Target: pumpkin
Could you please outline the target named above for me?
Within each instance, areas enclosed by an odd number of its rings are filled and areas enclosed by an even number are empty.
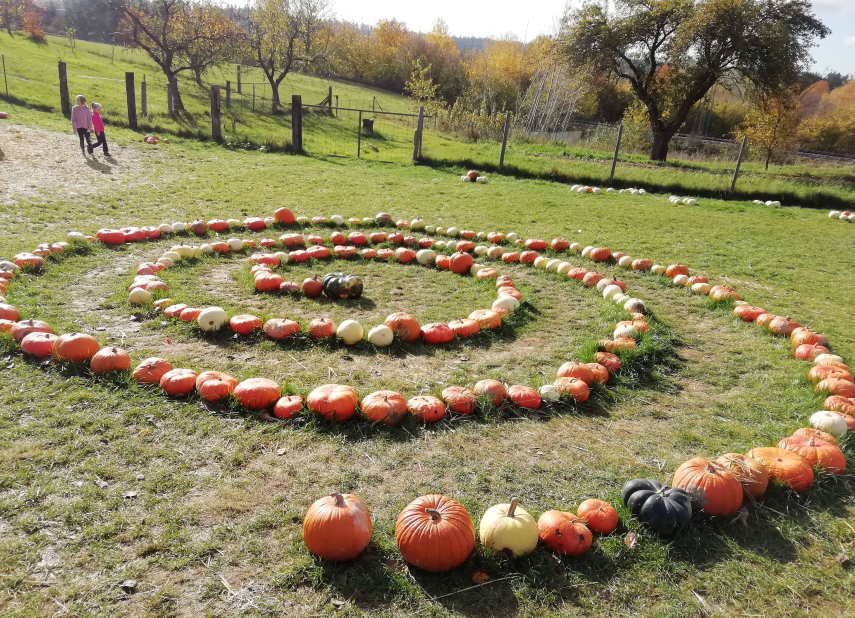
[[[392,344],[394,337],[394,333],[387,325],[378,325],[369,330],[367,336],[367,340],[369,343],[378,347],[385,347]]]
[[[12,337],[15,341],[20,343],[28,334],[36,332],[47,333],[53,333],[52,327],[45,321],[34,319],[23,320],[19,322],[9,321],[13,324],[9,330]]]
[[[594,381],[593,371],[586,364],[574,361],[565,362],[558,370],[557,375],[558,378],[569,377],[576,378],[583,381],[586,385],[590,386]]]
[[[563,251],[570,247],[570,243],[567,239],[563,238],[555,238],[550,242],[549,247],[554,251]]]
[[[361,340],[364,332],[362,327],[356,320],[345,320],[340,324],[336,330],[336,336],[346,345],[351,345],[355,344]]]
[[[177,368],[168,371],[162,375],[159,381],[159,385],[168,395],[178,397],[187,395],[195,389],[195,385],[198,374],[190,369]]]
[[[391,425],[399,423],[407,412],[407,404],[402,395],[396,392],[388,390],[382,390],[370,394],[363,398],[360,406],[363,414],[368,420]]]
[[[315,388],[309,395],[305,404],[310,410],[319,414],[329,421],[339,422],[344,421],[353,416],[358,402],[358,396],[355,390],[348,385],[328,384]]]
[[[609,372],[607,368],[599,363],[594,362],[592,363],[587,363],[586,366],[592,371],[593,377],[593,382],[604,384],[608,383],[609,377]]]
[[[342,561],[354,559],[367,547],[371,540],[372,524],[369,510],[359,497],[352,494],[343,494],[336,492],[316,501],[310,506],[303,519],[302,538],[308,550],[313,554],[330,561]]]
[[[499,504],[491,507],[485,512],[480,521],[479,526],[480,539],[483,546],[496,552],[504,552],[514,556],[525,555],[535,549],[539,536],[537,523],[531,515],[519,506],[517,498],[513,498],[510,503]]]
[[[831,396],[825,399],[823,406],[825,410],[837,412],[842,414],[851,415],[855,414],[855,398],[850,398],[838,396]]]
[[[838,446],[814,436],[791,436],[783,439],[778,443],[778,447],[799,454],[812,466],[824,471],[839,474],[846,470],[846,459],[844,454]]]
[[[844,397],[855,397],[855,384],[839,378],[828,378],[821,381],[816,385],[815,390],[817,392],[826,392],[830,395],[838,395]]]
[[[446,572],[459,566],[471,555],[475,545],[475,531],[470,515],[462,505],[456,501],[440,494],[433,494],[419,497],[406,506],[399,515],[395,529],[395,536],[398,547],[405,561],[429,572]]]
[[[328,297],[336,299],[356,299],[360,298],[363,292],[363,283],[361,279],[354,275],[347,275],[344,273],[332,273],[324,276],[322,280],[323,291]]]
[[[838,440],[832,434],[820,430],[808,427],[802,427],[793,432],[792,436],[797,437],[814,437],[826,442],[839,446]]]
[[[273,405],[281,396],[281,390],[279,386],[275,381],[264,378],[252,378],[240,382],[234,389],[234,395],[243,407],[252,410],[259,410],[267,408]]]
[[[830,346],[828,338],[810,329],[798,327],[791,334],[791,343],[793,348],[797,348],[803,344],[808,344],[820,346],[827,348]]]
[[[5,303],[0,303],[0,319],[3,319],[13,321],[18,321],[20,317],[20,314],[17,308],[12,305]]]
[[[474,320],[466,318],[453,320],[447,324],[454,334],[459,337],[467,337],[472,336],[480,332],[480,324]]]
[[[542,402],[541,397],[536,389],[522,385],[513,385],[507,389],[507,397],[519,407],[527,409],[540,409]]]
[[[839,366],[827,365],[816,365],[809,370],[808,375],[808,379],[815,384],[823,380],[831,378],[845,380],[843,381],[851,382],[855,381],[851,373],[850,372],[839,368]]]
[[[133,380],[139,383],[158,384],[162,376],[173,369],[172,365],[164,359],[156,357],[150,357],[145,359],[136,367],[132,373]]]
[[[741,484],[745,496],[755,498],[763,496],[767,490],[769,479],[769,473],[759,460],[736,453],[728,453],[717,458],[715,462],[730,472]]]
[[[774,319],[778,317],[777,315],[767,313],[763,313],[755,318],[755,324],[760,325],[758,326],[768,327],[768,324]]]
[[[689,525],[692,515],[692,497],[682,489],[669,487],[653,479],[635,479],[626,482],[622,488],[621,493],[623,502],[640,522],[648,526],[660,535],[671,536]]]
[[[502,322],[501,314],[493,310],[477,310],[469,314],[468,318],[478,323],[481,329],[491,330],[500,327]]]
[[[59,337],[53,342],[52,354],[53,358],[57,360],[71,362],[83,362],[92,358],[100,348],[100,346],[95,338],[90,335],[81,333],[71,333]]]
[[[587,287],[595,287],[599,281],[601,281],[604,277],[598,273],[593,271],[589,271],[583,276],[582,280],[583,284]]]
[[[464,414],[470,414],[474,413],[477,403],[477,397],[475,393],[470,390],[463,387],[454,386],[446,388],[442,391],[441,396],[451,411]]]
[[[592,542],[592,535],[583,519],[572,513],[553,510],[548,510],[541,515],[537,522],[538,537],[541,542],[552,550],[563,555],[575,556],[583,554],[588,550]]]
[[[644,258],[641,259],[636,259],[632,261],[631,266],[631,270],[642,271],[652,269],[653,263],[651,260]],[[706,281],[697,281],[694,283],[700,283]]]
[[[506,297],[510,297],[518,301],[522,301],[523,297],[521,293],[517,289],[510,287],[505,286],[497,289],[497,294],[499,298]]]
[[[496,379],[485,379],[476,383],[473,390],[479,396],[483,396],[489,398],[493,405],[496,406],[500,405],[504,400],[507,395],[506,387]]]
[[[620,368],[622,363],[620,359],[617,355],[607,352],[597,352],[595,355],[596,362],[608,368],[610,371],[615,372]]]
[[[592,250],[589,255],[590,259],[597,262],[604,262],[610,259],[612,255],[610,249],[603,247],[599,247]]]
[[[799,323],[792,320],[787,317],[781,317],[779,316],[772,319],[769,323],[767,327],[773,334],[788,337],[795,329],[799,327]]]
[[[294,335],[300,332],[300,327],[299,323],[293,320],[278,318],[273,318],[264,323],[263,328],[265,335],[273,339],[281,340]]]
[[[753,449],[746,454],[758,460],[768,471],[771,478],[780,482],[799,492],[808,488],[814,481],[814,472],[810,465],[799,455],[790,451],[776,447],[762,447]]]
[[[208,332],[219,330],[228,320],[228,316],[225,310],[220,307],[213,306],[203,309],[197,317],[197,322],[201,330]]]
[[[433,323],[422,326],[421,330],[421,334],[425,342],[431,344],[437,344],[446,343],[452,341],[454,337],[454,333],[448,325],[444,323]]]
[[[636,348],[637,344],[635,340],[630,338],[619,338],[621,339],[607,340],[601,340],[598,345],[606,351],[613,352],[623,350],[631,350]]]
[[[7,332],[11,332],[12,329],[17,323],[13,321],[5,319],[0,319],[0,332],[6,333]]]
[[[555,402],[560,400],[561,393],[557,389],[554,385],[548,384],[540,387],[538,392],[541,397],[542,401],[550,403]]]
[[[617,512],[612,505],[607,502],[597,499],[587,499],[580,504],[577,510],[578,517],[584,521],[589,529],[600,534],[609,534],[615,530],[619,522],[619,518]]]
[[[197,376],[195,387],[201,398],[211,403],[215,403],[221,400],[228,398],[233,392],[238,383],[238,380],[227,374],[215,371],[205,371]]]
[[[90,368],[93,373],[98,374],[102,374],[119,371],[126,371],[130,369],[131,360],[129,354],[123,349],[116,347],[101,348],[92,357],[90,363]]]
[[[689,272],[687,267],[683,265],[679,264],[673,264],[666,267],[665,276],[672,279],[676,276],[681,274],[688,276]]]
[[[310,321],[309,326],[309,335],[314,339],[320,339],[334,336],[336,332],[336,325],[331,319],[325,318],[317,318]]]
[[[848,431],[848,427],[845,420],[840,414],[830,411],[817,411],[810,418],[810,424],[817,429],[828,433],[839,439],[845,437]]]
[[[279,275],[271,272],[260,271],[255,274],[254,283],[256,290],[264,292],[267,291],[278,291],[282,283],[284,283],[284,279]]]
[[[21,340],[20,345],[23,352],[31,355],[37,358],[43,358],[51,356],[53,346],[58,336],[52,333],[34,331],[28,334]]]
[[[743,489],[739,480],[721,465],[705,458],[695,458],[685,462],[678,467],[673,476],[672,487],[683,489],[692,496],[693,510],[702,510],[712,516],[730,516],[737,512],[742,505]]]
[[[274,404],[273,411],[273,415],[278,418],[285,419],[290,419],[301,411],[303,407],[303,397],[292,395],[290,396],[283,396]]]
[[[450,256],[449,269],[453,272],[459,274],[464,274],[468,272],[474,263],[474,259],[469,253],[461,252],[455,252]]]
[[[281,207],[274,211],[273,216],[275,220],[283,224],[287,225],[291,225],[295,223],[295,217],[293,213],[289,208],[285,207]]]
[[[247,314],[242,314],[232,317],[229,321],[229,326],[231,330],[241,335],[247,336],[251,334],[255,331],[262,328],[262,321],[259,317]]]
[[[446,409],[445,403],[437,397],[426,395],[416,396],[407,401],[407,409],[413,414],[416,419],[426,423],[436,421],[440,419],[445,415]]]
[[[568,395],[576,401],[580,403],[585,402],[589,398],[590,392],[589,386],[583,381],[577,378],[571,377],[559,377],[554,383],[555,388],[563,395]]]

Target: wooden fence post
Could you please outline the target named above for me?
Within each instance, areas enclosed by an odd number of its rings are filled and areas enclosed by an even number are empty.
[[[414,140],[413,161],[418,161],[421,159],[422,137],[424,114],[424,106],[420,106],[418,111],[417,126],[414,135]]]
[[[618,131],[613,158],[611,169],[609,177],[607,184],[611,184],[613,180],[615,172],[616,166],[617,161],[622,139],[623,125],[621,124]]]
[[[241,70],[241,69],[241,68],[240,64],[236,65],[237,73],[237,92],[238,94],[242,94]]]
[[[134,72],[126,72],[125,74],[127,106],[128,112],[128,119],[129,127],[133,129],[137,129],[137,116],[135,90],[134,76]]]
[[[60,60],[58,63],[60,100],[62,114],[67,117],[70,117],[71,112],[71,108],[68,87],[67,78],[66,63]]]
[[[361,154],[361,144],[362,122],[362,110],[359,111],[358,126],[358,143],[357,158],[360,158]]]
[[[253,111],[255,111],[256,99],[256,84],[252,82],[252,107]]]
[[[141,83],[141,113],[143,117],[147,117],[147,86],[146,77],[144,73],[143,79]]]
[[[292,95],[292,151],[295,153],[303,153],[302,111],[302,102],[301,95]]]
[[[333,106],[333,97],[332,86],[329,86],[328,101],[328,107],[332,108]]]
[[[228,79],[226,82],[226,109],[230,109],[231,107],[231,83]]]
[[[221,122],[220,93],[220,87],[217,85],[211,85],[210,90],[211,117],[212,137],[217,142],[222,141]]]
[[[503,129],[502,140],[500,155],[499,168],[503,167],[509,131],[512,112],[507,111],[505,117]]]
[[[738,158],[731,185],[730,192],[734,192],[736,183],[739,174],[741,163],[742,162],[747,143],[747,135],[743,137],[739,152]]]
[[[0,53],[0,57],[2,57],[2,64],[4,76],[5,89],[7,98],[9,96],[8,87],[8,83],[6,75],[5,60],[5,55]]]

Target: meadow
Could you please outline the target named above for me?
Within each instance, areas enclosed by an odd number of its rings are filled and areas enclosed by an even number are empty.
[[[730,307],[669,284],[666,278],[598,264],[601,273],[622,277],[656,318],[642,364],[580,406],[568,404],[536,412],[488,408],[471,418],[451,417],[427,427],[408,419],[399,427],[377,427],[359,420],[332,425],[313,419],[271,423],[233,407],[204,405],[198,398],[170,399],[125,377],[97,378],[83,370],[25,360],[5,338],[0,366],[0,608],[4,616],[338,615],[343,616],[851,616],[855,611],[850,563],[855,541],[853,474],[825,475],[803,495],[777,486],[736,520],[697,516],[689,529],[669,541],[646,531],[620,505],[621,525],[581,558],[559,558],[542,548],[520,559],[497,558],[479,546],[464,566],[439,576],[405,566],[395,545],[394,524],[400,510],[416,496],[439,491],[460,501],[477,520],[487,507],[515,496],[535,516],[550,508],[573,510],[583,498],[599,497],[619,506],[622,482],[640,476],[666,481],[683,460],[770,445],[802,425],[822,403],[805,378],[806,364],[793,359],[789,342],[734,317]],[[487,185],[460,182],[463,167],[411,165],[224,149],[217,144],[177,138],[169,146],[143,146],[137,133],[117,126],[114,171],[79,162],[80,184],[72,188],[43,186],[38,196],[3,196],[1,257],[64,238],[68,231],[267,214],[284,205],[300,215],[374,216],[379,210],[433,224],[600,245],[665,264],[680,262],[717,283],[731,283],[747,301],[796,319],[828,335],[835,353],[853,358],[855,228],[808,207],[770,208],[745,201],[700,200],[696,207],[672,205],[665,194],[578,194],[562,183],[493,174]],[[501,264],[529,301],[525,316],[493,337],[442,346],[372,346],[278,345],[252,338],[204,337],[196,329],[134,312],[125,297],[137,263],[155,258],[176,241],[165,239],[110,249],[96,244],[53,261],[44,272],[15,279],[6,296],[26,316],[48,320],[60,333],[79,329],[130,351],[134,360],[157,354],[181,366],[273,378],[300,395],[321,381],[350,383],[362,394],[391,386],[408,397],[487,376],[535,386],[552,380],[557,362],[590,355],[592,342],[607,336],[621,312],[575,281],[527,267]],[[182,301],[260,315],[357,317],[367,328],[397,309],[410,311],[423,321],[452,319],[490,302],[494,292],[481,282],[414,265],[315,263],[286,269],[295,280],[348,267],[366,280],[365,303],[326,303],[253,293],[244,261],[235,256],[200,260],[169,271],[166,280]],[[310,556],[299,537],[307,505],[333,489],[355,493],[368,503],[374,519],[373,543],[354,563],[331,564]],[[52,113],[19,109],[20,139],[75,149],[64,119]],[[629,548],[624,537],[631,529],[641,533],[636,547]],[[481,569],[492,579],[479,587],[471,579]]]

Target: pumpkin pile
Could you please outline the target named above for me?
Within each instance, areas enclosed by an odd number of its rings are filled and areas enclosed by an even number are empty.
[[[461,176],[461,180],[464,182],[470,182],[475,183],[484,184],[488,182],[487,176],[481,174],[475,170],[469,170],[466,174]]]
[[[828,216],[830,219],[834,219],[846,222],[851,222],[855,221],[855,215],[848,211],[831,210]]]

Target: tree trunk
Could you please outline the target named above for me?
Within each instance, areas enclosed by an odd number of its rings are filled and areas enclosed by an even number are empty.
[[[272,93],[272,111],[276,112],[280,105],[279,91],[278,88],[279,84],[273,80],[269,80],[271,85]]]
[[[651,149],[650,159],[654,161],[666,161],[669,149],[670,140],[672,136],[666,133],[662,133],[654,131]]]
[[[765,170],[768,171],[769,164],[773,154],[772,148],[768,148],[767,151],[767,155],[765,161]]]
[[[201,76],[201,72],[199,68],[194,68],[193,71],[194,71],[195,81],[197,85],[201,87],[203,85],[202,83]]]
[[[180,93],[179,93],[177,77],[174,73],[167,73],[168,84],[172,91],[172,109],[169,111],[183,111],[184,108]]]

